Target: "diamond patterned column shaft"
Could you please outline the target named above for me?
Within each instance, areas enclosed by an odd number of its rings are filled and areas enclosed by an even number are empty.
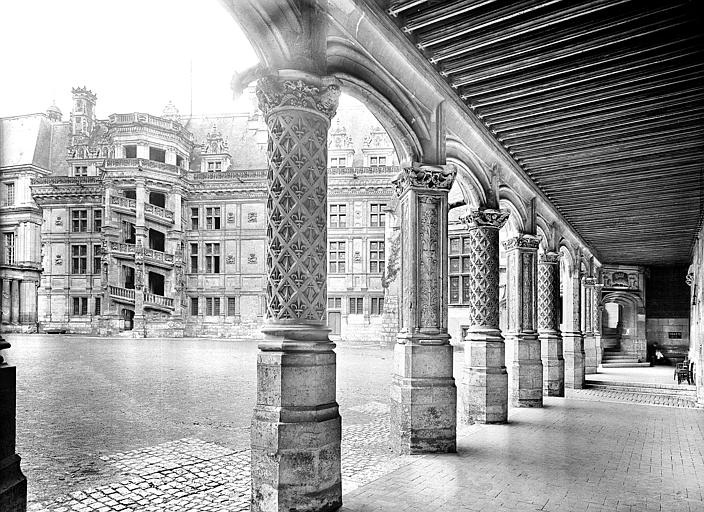
[[[485,209],[471,211],[460,219],[467,229],[470,242],[470,248],[468,328],[465,340],[465,362],[463,372],[462,395],[462,418],[463,422],[503,423],[507,422],[508,400],[508,379],[505,363],[505,350],[504,341],[499,328],[499,231],[510,215],[506,211]]]
[[[564,396],[564,374],[563,343],[561,334],[559,330],[559,253],[549,252],[540,256],[538,264],[538,317],[539,337],[541,345],[541,355],[543,366],[543,393],[547,396]]]
[[[341,420],[336,399],[336,357],[326,324],[327,234],[327,133],[336,109],[340,90],[338,81],[297,71],[285,70],[258,80],[257,95],[268,126],[268,175],[266,259],[266,309],[264,335],[257,358],[257,399],[252,422],[251,440],[252,466],[252,495],[251,510],[255,512],[336,510],[341,504],[341,468],[340,464]]]

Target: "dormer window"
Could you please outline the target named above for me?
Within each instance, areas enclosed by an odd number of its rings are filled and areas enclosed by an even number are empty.
[[[73,167],[74,176],[78,177],[87,176],[88,174],[88,170],[87,166],[83,165],[77,165]]]
[[[374,167],[379,166],[386,166],[386,158],[385,156],[381,156],[377,157],[374,156],[370,157],[370,166]]]
[[[221,172],[222,170],[222,161],[210,161],[208,162],[207,163],[207,171],[210,172]]]
[[[332,157],[334,158],[330,158],[330,167],[345,167],[346,165],[346,157]]]
[[[125,146],[124,147],[124,157],[127,158],[137,158],[137,146],[135,145],[127,145]]]
[[[178,155],[176,155],[176,163],[177,167],[182,168],[184,167],[184,160],[182,156]]]
[[[165,163],[166,161],[166,151],[158,148],[150,147],[149,150],[149,160]]]

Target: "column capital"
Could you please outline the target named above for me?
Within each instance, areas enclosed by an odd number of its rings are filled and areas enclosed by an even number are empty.
[[[281,70],[276,73],[266,75],[258,80],[256,90],[259,106],[265,117],[278,109],[289,108],[299,108],[315,111],[323,115],[329,120],[335,115],[338,105],[341,88],[339,80],[333,77],[321,77],[301,71],[291,70]]]
[[[597,284],[597,279],[593,277],[583,277],[581,278],[583,286],[588,287],[595,287]]]
[[[482,209],[469,210],[471,211],[459,217],[459,221],[469,230],[475,229],[480,227],[494,229],[498,230],[502,228],[510,216],[510,212],[507,210]]]
[[[537,251],[541,240],[540,235],[520,234],[515,237],[509,239],[502,243],[506,250],[522,249],[527,250],[532,250]]]
[[[546,252],[548,253],[539,254],[539,259],[537,263],[545,265],[555,265],[559,264],[560,254],[556,252]]]
[[[403,168],[392,182],[396,188],[396,192],[399,197],[411,189],[428,189],[448,192],[454,181],[457,172],[454,165],[428,165],[417,163],[413,163],[412,167]]]

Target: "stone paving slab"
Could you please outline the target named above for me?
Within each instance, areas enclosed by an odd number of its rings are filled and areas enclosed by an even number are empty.
[[[701,406],[696,403],[696,399],[690,399],[686,397],[668,395],[665,393],[644,393],[607,389],[565,389],[565,398],[581,400],[586,400],[606,402],[629,403],[642,405],[685,408],[700,408]]]

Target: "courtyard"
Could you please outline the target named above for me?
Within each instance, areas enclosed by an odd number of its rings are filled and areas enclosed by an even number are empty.
[[[28,336],[10,335],[9,360],[18,367],[17,446],[29,484],[29,511],[218,511],[249,510],[250,421],[256,393],[256,342],[244,340],[95,338],[53,335]],[[344,511],[400,510],[419,511],[444,510],[673,510],[696,511],[704,509],[704,411],[685,403],[662,402],[643,395],[591,389],[567,391],[567,398],[546,398],[543,409],[510,409],[508,425],[471,425],[459,427],[457,455],[394,456],[389,449],[389,396],[393,350],[370,345],[341,343],[338,347],[338,399],[343,419],[342,467]],[[462,352],[455,348],[455,376],[460,376]]]

